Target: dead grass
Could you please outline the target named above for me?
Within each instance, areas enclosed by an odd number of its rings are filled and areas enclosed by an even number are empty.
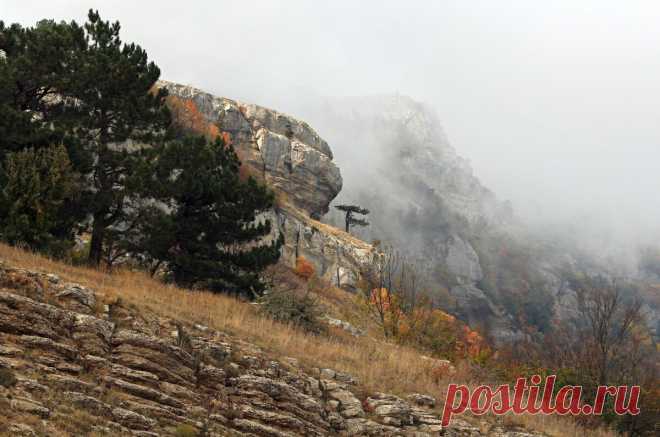
[[[325,234],[330,235],[350,243],[350,244],[363,250],[370,251],[374,250],[374,246],[348,233],[341,229],[321,222],[310,217],[291,204],[291,203],[287,198],[283,198],[278,204],[279,207],[287,211],[287,213],[306,223],[310,226],[317,229]]]
[[[190,322],[202,324],[252,342],[276,356],[297,358],[304,367],[327,367],[346,372],[357,378],[366,390],[404,394],[413,392],[428,393],[441,400],[445,398],[445,389],[450,382],[474,384],[468,370],[463,370],[463,366],[458,366],[458,372],[452,376],[440,375],[432,371],[432,361],[421,359],[419,353],[412,349],[383,342],[368,337],[350,338],[344,334],[334,337],[308,335],[292,327],[261,316],[251,304],[223,295],[206,292],[186,290],[162,283],[141,272],[117,271],[111,274],[97,270],[63,264],[23,250],[0,244],[0,258],[13,266],[57,274],[66,280],[80,283],[97,291],[107,303],[119,298],[124,302],[143,310],[150,310],[160,315]],[[570,418],[517,416],[509,419],[517,425],[543,431],[554,436],[589,435],[600,437],[614,434],[590,433],[576,427]]]

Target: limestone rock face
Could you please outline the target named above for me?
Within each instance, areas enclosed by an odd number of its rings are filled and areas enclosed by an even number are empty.
[[[285,114],[253,104],[247,104],[221,97],[216,97],[193,87],[162,81],[158,85],[167,89],[170,95],[193,102],[206,120],[216,126],[220,131],[228,133],[231,140],[244,165],[248,166],[253,174],[261,176],[277,194],[287,198],[290,204],[306,212],[310,215],[319,217],[327,212],[329,204],[342,188],[342,179],[329,146],[308,124]]]
[[[372,211],[370,218],[374,225],[364,229],[364,233],[370,236],[386,234],[401,230],[397,226],[411,224],[415,218],[422,225],[426,218],[436,223],[435,229],[416,227],[427,236],[439,232],[444,221],[452,234],[459,229],[463,220],[467,224],[505,224],[512,219],[509,204],[498,201],[493,193],[485,187],[473,173],[470,163],[456,152],[447,139],[435,111],[428,106],[402,95],[330,98],[300,110],[304,116],[326,135],[332,145],[338,163],[341,167],[346,188],[338,201],[359,201]],[[418,217],[411,217],[409,213],[418,212]]]
[[[282,254],[282,261],[289,265],[295,265],[297,257],[303,257],[314,265],[316,273],[336,286],[347,290],[354,291],[362,269],[372,263],[377,253],[373,246],[338,229],[309,218],[294,210],[289,209],[279,211],[274,214],[279,231],[284,235],[285,243]]]
[[[177,429],[186,429],[212,437],[250,435],[255,436],[437,436],[442,431],[451,434],[453,427],[443,429],[432,396],[416,393],[402,398],[384,393],[367,393],[351,375],[330,369],[303,369],[295,359],[272,357],[247,341],[201,325],[191,325],[117,302],[106,308],[96,305],[93,310],[79,302],[97,302],[105,299],[95,291],[72,284],[65,284],[54,276],[8,267],[0,262],[0,369],[9,369],[16,381],[0,385],[0,435],[85,435],[92,431],[102,435],[125,436],[153,436],[178,435]],[[86,290],[80,299],[57,299],[72,294],[66,290]],[[89,331],[80,336],[77,323],[82,317]],[[76,421],[67,419],[75,412]],[[484,435],[475,428],[474,436]]]
[[[338,197],[336,203],[356,203],[370,210],[369,218],[370,226],[356,230],[355,234],[364,240],[380,239],[394,245],[436,282],[456,283],[475,286],[485,275],[472,237],[479,234],[484,229],[505,226],[513,219],[508,204],[499,201],[474,175],[468,161],[460,156],[447,140],[437,116],[432,109],[407,97],[398,95],[377,96],[328,99],[314,107],[301,110],[310,121],[328,136],[343,174],[346,188]],[[341,224],[341,216],[329,214],[324,220],[329,223]]]
[[[372,259],[374,250],[372,246],[339,230],[323,224],[316,220],[328,211],[329,205],[342,188],[342,178],[329,145],[306,123],[285,114],[253,104],[247,104],[221,97],[217,97],[192,87],[161,81],[159,85],[166,88],[171,96],[193,103],[205,121],[227,134],[248,172],[264,182],[275,192],[277,207],[265,215],[275,226],[272,238],[277,238],[278,234],[283,234],[285,238],[282,260],[289,266],[295,266],[297,257],[303,257],[313,264],[317,273],[337,286],[350,290],[355,289],[361,271]]]
[[[466,242],[458,236],[451,236],[447,244],[447,254],[445,260],[447,268],[450,272],[458,277],[462,277],[467,279],[472,282],[476,282],[482,279],[483,275],[478,256],[470,244]]]

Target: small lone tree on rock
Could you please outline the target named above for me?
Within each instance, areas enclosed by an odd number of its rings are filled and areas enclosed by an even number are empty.
[[[350,227],[355,225],[358,226],[368,226],[369,224],[365,219],[357,218],[353,214],[365,215],[369,214],[369,210],[356,205],[338,205],[334,207],[338,209],[345,213],[345,231],[350,233]]]

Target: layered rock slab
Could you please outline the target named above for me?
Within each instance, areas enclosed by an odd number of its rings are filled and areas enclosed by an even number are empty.
[[[275,359],[250,343],[204,326],[187,324],[115,302],[111,305],[80,305],[81,301],[104,301],[95,291],[63,282],[54,276],[8,267],[0,262],[0,368],[10,369],[16,381],[0,388],[0,435],[83,435],[90,432],[115,436],[170,436],[178,429],[191,429],[209,436],[317,436],[334,435],[357,436],[430,436],[445,432],[439,424],[438,412],[433,409],[436,400],[427,394],[412,394],[405,399],[385,393],[364,394],[357,380],[350,375],[330,369],[304,369],[292,358]],[[56,299],[66,290],[85,290],[85,296],[73,299]],[[80,326],[85,326],[85,336],[80,333]]]

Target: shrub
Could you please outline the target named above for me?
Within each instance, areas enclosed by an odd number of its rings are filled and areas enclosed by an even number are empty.
[[[181,424],[176,427],[174,434],[177,437],[198,437],[199,433],[197,429],[193,426],[188,424]]]
[[[0,234],[4,240],[11,244],[25,244],[31,248],[51,254],[61,256],[73,245],[76,214],[72,212],[73,206],[80,194],[79,178],[73,170],[66,149],[62,145],[50,147],[25,150],[8,154],[0,169],[0,182],[3,187],[0,191]]]
[[[298,257],[296,260],[295,274],[304,279],[309,280],[315,273],[315,269],[313,265],[309,261],[303,257]]]
[[[6,387],[10,387],[16,384],[17,380],[12,370],[8,368],[0,368],[0,386]]]
[[[321,310],[317,300],[308,293],[303,294],[288,290],[286,291],[275,291],[261,298],[261,312],[278,321],[292,324],[301,328],[306,331],[319,334],[325,331],[326,327],[320,320]]]

